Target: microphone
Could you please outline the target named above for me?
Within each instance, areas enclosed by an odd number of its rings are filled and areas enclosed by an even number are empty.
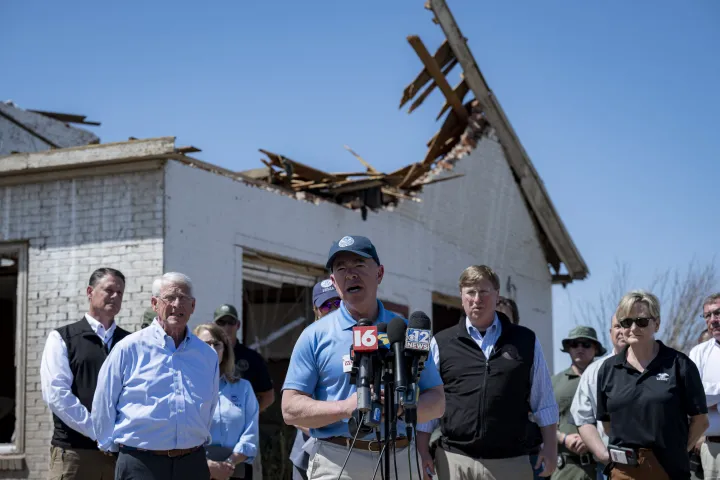
[[[373,376],[372,371],[374,354],[378,349],[377,327],[372,325],[371,321],[367,319],[361,319],[353,329],[353,339],[352,350],[358,366],[357,375],[357,410],[362,413],[369,412],[372,407],[370,386],[373,381]]]
[[[388,340],[390,344],[394,360],[393,364],[394,382],[395,391],[399,394],[404,394],[408,387],[406,367],[403,349],[407,328],[404,320],[399,317],[395,317],[390,322],[388,326]]]
[[[389,352],[388,347],[383,347],[383,335],[385,343],[387,343],[387,324],[384,322],[378,322],[377,327],[379,348],[373,362],[372,403],[372,407],[370,411],[366,416],[365,425],[374,429],[380,426],[382,418],[382,409],[381,396],[383,373],[383,367],[384,359]]]
[[[417,384],[420,372],[424,367],[424,363],[429,355],[430,345],[430,340],[432,336],[431,327],[431,322],[428,316],[422,311],[416,311],[411,314],[408,323],[408,327],[406,332],[404,349],[406,354],[410,359],[410,369],[409,388],[401,398],[401,402],[412,421],[415,417],[414,412],[409,412],[417,407],[417,401],[418,391]]]

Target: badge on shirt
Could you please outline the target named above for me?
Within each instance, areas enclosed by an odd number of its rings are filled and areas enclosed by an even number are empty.
[[[351,358],[349,354],[342,356],[343,366],[343,373],[350,373],[352,370],[353,363]]]

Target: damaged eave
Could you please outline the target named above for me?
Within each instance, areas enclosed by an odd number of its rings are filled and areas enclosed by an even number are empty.
[[[556,210],[542,181],[498,101],[489,88],[445,0],[429,0],[426,5],[434,14],[434,22],[440,25],[446,38],[434,55],[430,54],[420,39],[414,35],[408,36],[408,41],[423,64],[423,70],[404,90],[400,103],[401,107],[415,98],[408,113],[416,109],[435,88],[441,91],[446,101],[437,117],[439,119],[446,114],[442,127],[428,143],[428,151],[424,159],[405,171],[406,177],[400,186],[405,188],[430,181],[444,170],[451,170],[455,162],[472,151],[482,136],[490,128],[504,151],[507,160],[537,228],[538,236],[551,272],[553,282],[564,285],[573,281],[585,279],[589,273],[587,265],[579,252]],[[461,80],[453,89],[449,86],[446,77],[457,63],[462,69]],[[471,91],[475,99],[464,103],[464,97]]]

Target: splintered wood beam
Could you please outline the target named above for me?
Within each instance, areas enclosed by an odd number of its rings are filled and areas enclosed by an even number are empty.
[[[399,108],[401,108],[417,94],[427,82],[428,82],[433,78],[427,70],[428,69],[423,69],[419,75],[404,89]],[[448,63],[454,59],[454,55],[446,39],[436,52],[433,58],[440,67],[441,68],[445,67]]]
[[[462,102],[465,97],[469,91],[469,87],[467,83],[463,78],[454,89],[454,92],[461,102]],[[446,101],[436,119],[439,120],[446,111],[450,108],[450,104]]]
[[[421,40],[417,35],[408,36],[408,41],[416,52],[426,69],[433,78],[451,106],[456,115],[463,120],[467,119],[468,114],[460,99],[455,94],[452,88],[443,74],[438,64],[430,54]]]
[[[353,191],[363,190],[371,188],[385,185],[384,181],[380,180],[360,180],[358,181],[350,182],[344,185],[336,187],[332,186],[329,189],[329,193],[335,194],[352,192]]]
[[[412,104],[408,110],[408,114],[412,113],[416,109],[417,109],[437,86],[437,82],[432,82],[418,97]],[[442,71],[443,76],[446,77],[458,63],[457,59],[453,59]]]
[[[428,180],[417,185],[421,186],[425,186],[450,180],[451,180],[465,176],[465,174],[457,174],[449,176],[440,178],[439,178]]]
[[[268,156],[275,166],[284,170],[286,169],[286,163],[290,165],[293,174],[297,174],[299,177],[310,180],[321,181],[329,180],[334,181],[338,180],[335,176],[330,173],[319,170],[299,162],[292,160],[287,157],[261,149],[258,150]]]
[[[346,145],[345,144],[344,148],[349,151],[352,155],[366,167],[368,171],[376,174],[379,173],[379,172],[361,157],[348,146]]]

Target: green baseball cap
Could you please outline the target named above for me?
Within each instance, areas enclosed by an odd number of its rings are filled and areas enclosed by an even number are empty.
[[[223,304],[215,310],[214,315],[213,321],[215,322],[219,319],[223,317],[228,316],[233,318],[239,321],[239,318],[237,310],[233,305],[227,304]]]
[[[568,354],[568,348],[567,343],[576,339],[583,339],[592,341],[598,346],[596,356],[603,356],[607,352],[598,339],[596,331],[594,328],[587,326],[577,326],[571,330],[568,336],[562,340],[563,347],[561,351]]]
[[[144,312],[141,327],[142,328],[144,328],[150,325],[153,321],[157,315],[155,311],[153,309],[149,308]]]

